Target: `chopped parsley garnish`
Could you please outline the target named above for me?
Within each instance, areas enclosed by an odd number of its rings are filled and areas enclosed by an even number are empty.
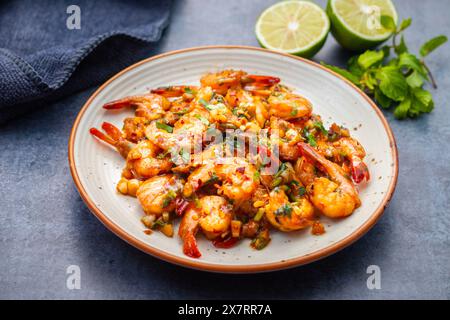
[[[298,113],[298,111],[296,107],[294,107],[291,112],[290,115],[292,116],[296,116]]]
[[[156,122],[156,126],[159,130],[160,129],[167,131],[169,133],[173,133],[173,127],[170,126],[164,123],[160,122]]]
[[[303,131],[303,135],[307,140],[307,141],[310,145],[314,147],[317,146],[317,143],[314,136],[305,128]]]
[[[214,183],[218,181],[219,181],[219,177],[215,174],[217,173],[214,173],[214,172],[210,174],[210,178],[205,182],[205,184],[209,184]]]
[[[302,196],[306,194],[306,188],[302,186],[302,188],[301,186],[298,190],[298,195],[301,196]]]
[[[283,205],[275,211],[275,215],[281,215],[291,217],[292,210],[293,210],[290,204],[285,204]]]
[[[190,94],[194,94],[193,90],[192,89],[188,87],[184,87],[184,92]]]
[[[283,162],[282,162],[277,173],[276,173],[274,177],[277,178],[284,172],[287,168],[286,164]]]
[[[323,123],[319,121],[315,121],[317,122],[313,122],[315,123],[313,124],[315,128],[319,129],[324,135],[328,135],[328,132],[323,125]]]
[[[151,229],[156,229],[164,226],[165,224],[165,222],[161,219],[156,220],[153,224],[152,223]]]

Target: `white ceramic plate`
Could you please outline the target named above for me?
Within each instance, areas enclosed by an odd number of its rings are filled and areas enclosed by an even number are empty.
[[[140,62],[119,73],[98,89],[86,103],[77,118],[72,130],[69,147],[69,160],[73,177],[80,194],[93,213],[112,231],[131,244],[148,253],[170,262],[198,269],[221,272],[254,272],[281,269],[308,263],[336,252],[356,240],[371,228],[382,214],[394,191],[398,172],[397,152],[394,137],[384,117],[370,99],[354,86],[336,74],[313,62],[284,54],[251,47],[233,46],[213,46],[187,49],[160,55]],[[283,83],[295,89],[313,103],[315,113],[320,114],[327,125],[334,121],[351,129],[351,134],[360,141],[367,151],[366,161],[372,177],[370,183],[360,189],[362,204],[350,217],[340,220],[322,219],[326,228],[326,234],[319,236],[312,235],[309,230],[291,233],[273,232],[271,244],[260,252],[249,247],[249,240],[245,240],[232,249],[217,249],[208,241],[199,237],[199,247],[203,257],[196,259],[183,255],[181,240],[177,237],[170,239],[159,233],[145,234],[140,219],[143,213],[136,199],[119,195],[115,188],[125,161],[113,149],[93,138],[88,131],[90,127],[100,127],[103,121],[108,121],[120,127],[125,116],[133,114],[133,110],[110,111],[101,108],[104,103],[126,96],[142,93],[159,86],[182,84],[197,84],[202,74],[228,68],[242,69],[250,73],[276,76],[281,78]]]

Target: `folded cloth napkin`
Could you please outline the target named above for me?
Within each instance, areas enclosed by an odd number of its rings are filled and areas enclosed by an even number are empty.
[[[125,66],[142,58],[142,51],[146,49],[146,56],[150,55],[149,46],[160,39],[163,29],[168,25],[171,1],[163,0],[113,0],[91,1],[86,0],[66,1],[43,0],[39,1],[26,0],[0,1],[0,122],[22,112],[24,108],[34,108],[47,99],[66,95],[101,82]]]

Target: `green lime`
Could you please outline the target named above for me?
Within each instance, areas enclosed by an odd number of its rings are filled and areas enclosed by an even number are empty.
[[[270,49],[284,52],[308,58],[314,56],[322,47],[325,41],[329,31],[330,25],[329,19],[324,10],[314,3],[305,1],[284,1],[275,4],[264,11],[258,19],[255,28],[256,37],[262,47]]]
[[[391,0],[328,0],[327,11],[331,21],[331,32],[335,38],[344,48],[355,51],[361,51],[375,47],[386,40],[392,35],[392,31],[384,28],[381,24],[381,16],[391,16],[396,24],[398,19],[396,10]]]

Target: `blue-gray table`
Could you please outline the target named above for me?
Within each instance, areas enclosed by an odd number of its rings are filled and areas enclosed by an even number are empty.
[[[450,220],[450,110],[447,104],[450,99],[449,45],[429,57],[429,62],[440,87],[434,94],[436,108],[432,113],[417,120],[396,121],[389,112],[385,112],[397,138],[400,160],[400,171],[396,193],[384,215],[375,227],[357,243],[330,257],[306,266],[267,274],[245,275],[226,275],[206,273],[174,266],[145,254],[127,244],[105,228],[89,211],[79,196],[70,176],[67,158],[67,143],[72,124],[79,110],[95,88],[80,92],[0,127],[0,298],[197,298],[298,298],[315,299],[372,298],[376,299],[397,298],[450,298],[450,244],[449,240]],[[256,18],[272,1],[216,0],[212,1],[190,0],[175,3],[170,26],[154,53],[200,45],[221,44],[257,45],[253,30]],[[417,1],[397,0],[396,4],[400,17],[413,17],[413,26],[405,33],[410,48],[417,49],[424,40],[439,33],[450,35],[450,3],[446,0]],[[343,65],[348,56],[330,36],[325,46],[314,60]],[[81,290],[69,290],[66,285],[66,267],[77,264],[81,270]],[[368,265],[378,265],[381,270],[381,290],[369,290],[366,285]]]

